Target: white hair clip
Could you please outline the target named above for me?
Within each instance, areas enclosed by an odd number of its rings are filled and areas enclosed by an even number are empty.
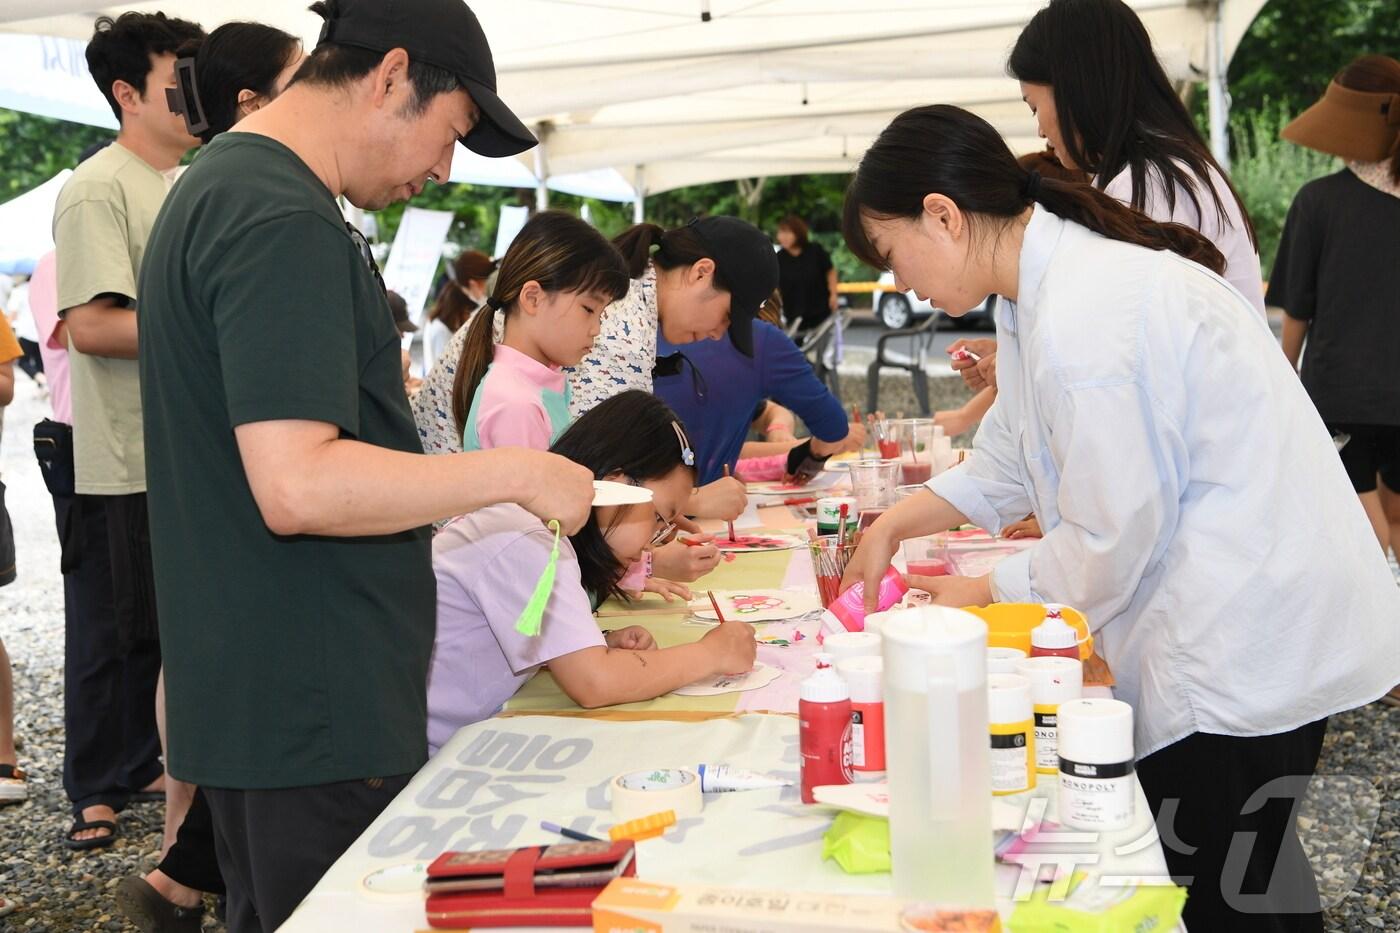
[[[681,449],[682,460],[684,464],[689,467],[694,467],[695,463],[695,455],[679,422],[673,421],[672,426],[678,439]]]

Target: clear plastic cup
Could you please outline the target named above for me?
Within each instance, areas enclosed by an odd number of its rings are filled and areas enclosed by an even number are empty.
[[[899,485],[900,461],[890,459],[866,459],[853,461],[849,465],[853,495],[857,501],[858,509],[863,512],[869,509],[883,509],[895,504],[895,488]]]

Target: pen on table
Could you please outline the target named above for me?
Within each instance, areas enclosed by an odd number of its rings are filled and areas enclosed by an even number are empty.
[[[733,522],[731,521],[726,522],[729,540],[731,543],[736,541],[735,536]],[[731,474],[729,465],[726,463],[724,466],[724,477],[729,478]]]
[[[542,821],[541,826],[545,831],[552,832],[570,839],[587,842],[598,842],[605,841],[597,837],[570,829],[549,821]]]

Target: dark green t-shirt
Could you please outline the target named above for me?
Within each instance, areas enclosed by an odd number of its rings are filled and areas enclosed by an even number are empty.
[[[412,772],[426,760],[426,680],[435,627],[435,586],[427,527],[393,535],[351,538],[276,535],[267,529],[250,489],[233,432],[238,424],[289,419],[332,423],[344,437],[390,449],[422,453],[402,382],[399,338],[383,292],[328,190],[290,150],[267,137],[229,132],[206,148],[169,195],[150,239],[141,274],[140,366],[145,414],[149,509],[166,683],[170,772],[179,779],[216,787],[240,789],[291,787]]]

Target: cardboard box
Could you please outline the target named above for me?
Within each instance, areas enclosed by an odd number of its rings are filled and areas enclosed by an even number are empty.
[[[940,913],[933,907],[891,897],[845,895],[691,885],[666,885],[632,879],[614,879],[593,904],[594,933],[853,933],[911,931],[922,933],[996,933],[1002,928],[995,910],[969,911],[948,907]]]

